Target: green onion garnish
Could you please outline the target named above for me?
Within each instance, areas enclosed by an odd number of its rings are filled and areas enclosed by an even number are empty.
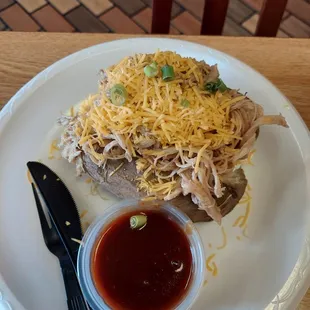
[[[130,225],[131,229],[137,229],[141,230],[142,229],[146,226],[147,222],[147,216],[145,215],[140,214],[140,215],[131,216],[130,221]]]
[[[145,68],[144,66],[144,72],[147,77],[153,77],[157,75],[158,73],[158,66],[157,62],[153,61],[149,66],[148,64]]]
[[[114,105],[120,106],[124,104],[128,96],[127,90],[125,88],[122,84],[117,84],[113,86],[110,91],[111,95],[111,100]]]
[[[173,67],[169,65],[166,65],[161,68],[162,73],[162,77],[164,81],[168,82],[174,79],[175,76]]]
[[[225,84],[219,77],[215,82],[210,82],[206,84],[204,88],[211,93],[215,93],[218,90],[223,93],[224,92],[229,89]]]
[[[181,104],[182,106],[187,108],[188,106],[189,108],[190,102],[186,99],[182,99]]]

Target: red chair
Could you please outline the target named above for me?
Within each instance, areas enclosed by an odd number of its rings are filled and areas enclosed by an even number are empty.
[[[276,36],[287,2],[287,0],[264,0],[263,6],[261,12],[255,35],[260,36],[271,37]],[[205,0],[204,10],[201,28],[201,34],[206,35],[221,35],[223,28],[228,7],[229,0]],[[167,34],[169,33],[172,4],[173,0],[153,0],[152,27],[151,33],[163,34]]]

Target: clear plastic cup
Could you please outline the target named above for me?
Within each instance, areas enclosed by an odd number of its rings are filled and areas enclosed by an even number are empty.
[[[109,225],[112,222],[122,215],[133,211],[152,210],[159,210],[164,213],[184,230],[189,240],[192,257],[192,271],[190,283],[186,293],[175,307],[176,310],[185,310],[190,309],[198,296],[204,281],[205,271],[205,259],[203,245],[198,232],[192,222],[182,211],[168,203],[161,204],[159,209],[159,204],[155,202],[145,202],[134,200],[123,200],[107,209],[102,216],[98,217],[90,226],[86,232],[79,250],[77,266],[78,275],[82,291],[86,299],[93,310],[106,310],[111,309],[98,292],[93,281],[91,271],[91,264],[93,249],[98,239]]]

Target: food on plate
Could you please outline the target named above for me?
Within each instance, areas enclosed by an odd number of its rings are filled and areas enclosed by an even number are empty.
[[[138,54],[125,58],[115,65],[103,70],[98,93],[90,96],[80,104],[76,115],[60,117],[59,123],[65,127],[61,139],[62,156],[70,162],[75,162],[78,174],[85,172],[108,190],[120,197],[144,197],[170,201],[181,208],[195,221],[206,221],[212,219],[219,223],[222,217],[232,210],[243,195],[247,182],[240,164],[244,160],[250,155],[261,125],[275,124],[288,127],[282,115],[264,115],[263,108],[248,97],[235,90],[228,88],[219,75],[217,65],[209,65],[203,61],[183,57],[173,52],[162,52],[158,51],[154,54]]]
[[[103,170],[94,163],[88,155],[83,158],[83,165],[84,169],[91,177],[94,180],[103,186],[107,190],[120,198],[135,198],[137,199],[146,197],[147,193],[144,191],[137,191],[137,173],[135,163],[134,161],[130,162],[121,159],[119,160],[109,161]],[[243,169],[239,168],[223,176],[223,182],[225,189],[223,196],[219,198],[215,197],[216,202],[220,209],[221,215],[224,216],[230,212],[237,204],[243,195],[247,184]],[[187,196],[179,195],[171,200],[170,202],[179,208],[189,216],[193,222],[211,221],[213,219],[203,210],[199,210],[189,195]],[[121,168],[117,169],[121,164]]]
[[[101,233],[93,247],[91,261],[91,273],[96,288],[103,300],[113,309],[133,309],[137,310],[156,309],[174,309],[186,295],[192,281],[193,265],[190,243],[183,229],[163,212],[153,210],[130,211],[113,220]]]

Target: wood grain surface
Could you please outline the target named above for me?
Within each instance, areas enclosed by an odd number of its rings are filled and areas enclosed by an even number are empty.
[[[191,36],[169,36],[195,42],[226,52],[251,66],[264,75],[284,93],[294,105],[310,129],[310,39],[241,37],[243,38],[223,37]],[[42,33],[30,33],[0,32],[0,44],[1,48],[0,61],[0,110],[16,92],[20,88],[38,73],[56,61],[74,52],[92,45],[123,38],[132,37],[127,35],[109,34],[74,34]],[[309,290],[298,308],[300,310],[310,309],[310,292]]]

